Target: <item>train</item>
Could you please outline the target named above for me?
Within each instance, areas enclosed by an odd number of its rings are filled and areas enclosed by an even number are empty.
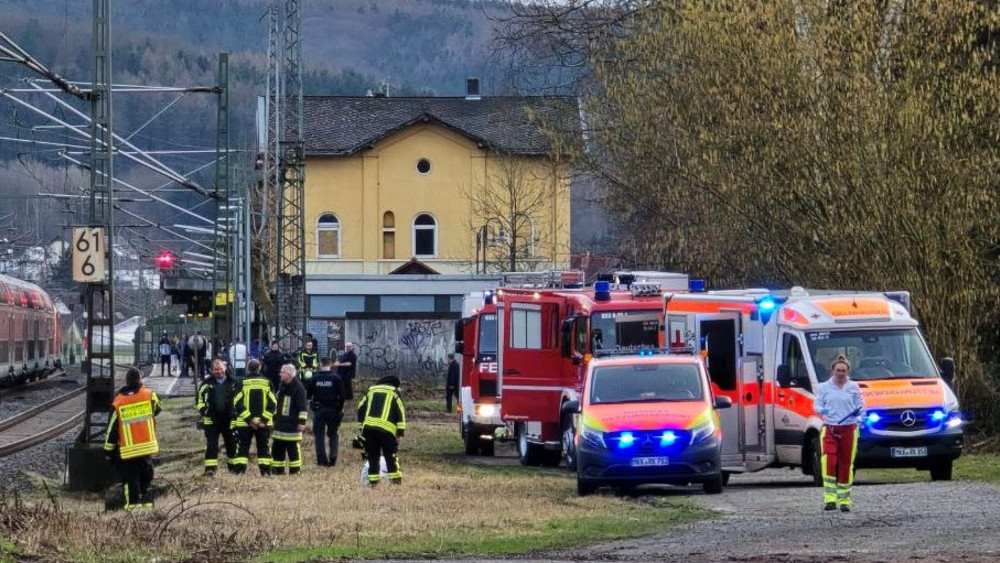
[[[61,370],[65,362],[74,363],[80,340],[80,334],[67,307],[61,303],[53,301],[47,293],[35,284],[0,274],[0,388],[12,387],[49,376]]]

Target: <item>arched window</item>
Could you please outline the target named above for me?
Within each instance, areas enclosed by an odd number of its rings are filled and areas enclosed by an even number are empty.
[[[383,216],[382,240],[383,242],[383,259],[395,259],[395,225],[394,214],[390,211],[386,211]]]
[[[420,214],[415,219],[413,225],[413,253],[414,257],[433,258],[437,256],[437,226],[435,218],[428,214]]]
[[[340,225],[339,221],[335,215],[330,213],[325,213],[318,218],[317,231],[318,256],[325,258],[340,258]]]

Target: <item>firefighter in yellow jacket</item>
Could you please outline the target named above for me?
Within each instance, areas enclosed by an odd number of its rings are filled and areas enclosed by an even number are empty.
[[[126,385],[119,390],[112,403],[112,410],[104,445],[105,455],[116,465],[123,487],[126,511],[141,506],[152,507],[152,497],[149,489],[154,473],[150,457],[159,450],[155,427],[155,418],[161,411],[160,401],[156,393],[142,385],[140,369],[133,367],[126,373]]]
[[[398,391],[400,380],[395,376],[386,376],[377,381],[367,392],[358,405],[357,415],[365,445],[365,450],[370,469],[368,474],[369,486],[376,487],[380,480],[380,457],[384,457],[386,462],[387,476],[393,484],[401,484],[402,474],[398,457],[398,440],[402,438],[406,427],[404,406]]]
[[[269,379],[261,373],[261,362],[255,358],[248,362],[246,377],[234,398],[234,410],[235,418],[233,423],[237,436],[236,473],[242,473],[246,470],[251,442],[256,439],[258,467],[261,475],[270,475],[272,461],[269,446],[271,430],[276,409],[276,398],[271,388]]]

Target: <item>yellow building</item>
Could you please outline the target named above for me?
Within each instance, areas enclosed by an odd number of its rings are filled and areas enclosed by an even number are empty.
[[[542,126],[579,128],[575,97],[466,97],[449,98],[429,97],[308,97],[304,99],[306,268],[307,277],[344,274],[385,275],[416,259],[425,273],[470,274],[515,270],[541,270],[567,267],[570,259],[570,171],[542,130]]]

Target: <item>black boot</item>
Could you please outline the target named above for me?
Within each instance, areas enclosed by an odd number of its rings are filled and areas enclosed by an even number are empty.
[[[832,511],[836,510],[836,503],[832,502],[826,502],[823,509],[825,511]]]

